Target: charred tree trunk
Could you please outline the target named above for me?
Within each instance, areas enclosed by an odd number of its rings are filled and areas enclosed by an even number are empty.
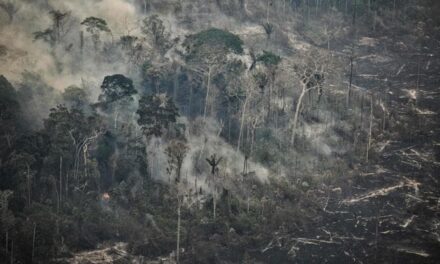
[[[37,226],[35,222],[34,225],[33,229],[32,244],[32,248],[31,259],[31,263],[33,263],[35,253],[35,249],[36,233],[36,228]]]
[[[353,62],[354,58],[353,57],[353,53],[354,51],[352,49],[352,55],[350,57],[350,68],[349,83],[347,93],[346,102],[346,106],[348,110],[350,107],[350,102],[351,92],[353,76]],[[353,46],[352,48],[354,48]]]
[[[30,167],[28,163],[26,163],[27,177],[27,195],[28,205],[30,208],[31,204],[31,195],[32,181],[30,173]]]
[[[63,163],[63,159],[61,155],[60,158],[60,170],[59,181],[60,197],[60,205],[61,207],[62,199],[62,192],[63,186],[62,175]]]
[[[371,95],[370,100],[370,118],[368,140],[368,142],[366,154],[366,162],[370,161],[369,160],[369,153],[371,145],[372,130],[373,120],[373,98]]]

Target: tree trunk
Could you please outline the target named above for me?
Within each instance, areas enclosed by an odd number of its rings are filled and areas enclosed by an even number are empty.
[[[270,120],[272,109],[271,105],[272,97],[273,88],[275,80],[274,79],[276,78],[270,78],[272,79],[270,84],[269,86],[268,103],[268,111],[266,119],[266,121]]]
[[[180,238],[181,220],[181,202],[179,197],[178,196],[178,200],[177,217],[178,215],[177,224],[177,229],[176,254],[176,263],[179,264],[180,248]]]
[[[80,49],[81,55],[83,54],[84,42],[84,32],[82,31],[80,31]]]
[[[364,126],[363,124],[364,122],[364,116],[363,118],[364,114],[363,112],[364,106],[364,96],[362,93],[361,97],[361,101],[360,114],[360,129],[362,130]]]
[[[354,27],[356,23],[357,9],[357,0],[352,0],[352,2],[354,1],[353,17],[352,23]]]
[[[228,99],[227,105],[228,121],[228,141],[232,140],[231,139],[231,109],[230,102]]]
[[[283,7],[284,17],[286,14],[286,10],[287,12],[286,5],[286,0],[284,0],[283,3]]]
[[[396,0],[394,0],[393,3],[393,16],[395,20],[396,14]]]
[[[237,153],[240,149],[241,142],[243,131],[244,123],[246,111],[247,104],[249,99],[249,95],[247,93],[245,101],[243,105],[243,109],[242,112],[240,128],[238,141],[237,146]]]
[[[117,124],[119,112],[118,109],[115,114],[114,123],[114,128],[116,131],[117,127]]]
[[[199,195],[197,183],[197,176],[195,176],[195,190],[194,188],[195,192],[196,202],[196,207],[198,211],[199,209],[199,198],[198,194]]]
[[[266,22],[269,23],[269,11],[270,1],[272,0],[267,0],[267,4],[266,17]]]
[[[5,238],[6,236],[5,243],[6,241],[5,245],[6,243],[5,248],[5,252],[8,253],[9,249],[9,233],[7,230],[6,233]]]
[[[213,218],[215,222],[216,219],[216,191],[214,186],[213,197]]]
[[[376,30],[377,14],[377,11],[373,11],[372,14],[372,23],[373,31],[375,34]]]
[[[330,33],[328,32],[328,28],[326,28],[327,40],[327,48],[329,52],[330,50]]]
[[[10,260],[10,264],[13,264],[14,263],[14,259],[13,254],[14,256],[14,242],[12,239],[11,244],[11,249]]]
[[[212,68],[213,67],[209,66],[208,71],[208,78],[207,89],[204,108],[203,120],[205,121],[206,119],[207,110],[207,106],[209,98],[210,87],[211,77],[211,72]]]
[[[62,173],[63,163],[63,159],[61,155],[60,157],[60,164],[59,169],[60,167],[59,174],[59,207],[61,207],[62,199]]]
[[[296,133],[298,118],[301,107],[302,102],[303,98],[307,91],[306,86],[306,84],[303,84],[303,86],[302,91],[298,100],[294,117],[292,128],[291,143],[292,147],[294,147]]]
[[[28,205],[30,208],[31,204],[31,182],[30,167],[28,163],[26,163],[27,175],[27,188],[28,190],[27,189],[28,196],[27,194],[28,198]]]
[[[369,129],[368,142],[366,154],[366,160],[368,163],[369,159],[369,152],[371,145],[372,130],[373,120],[373,98],[371,95],[370,100],[370,120]]]
[[[192,103],[193,91],[193,87],[194,86],[190,85],[189,97],[188,112],[188,116],[191,117],[192,111],[191,113],[192,107]]]
[[[349,82],[347,94],[346,101],[346,106],[348,110],[350,106],[350,101],[351,91],[353,76],[353,54],[350,58],[350,71]],[[353,46],[352,48],[354,48]]]
[[[309,21],[310,17],[310,9],[309,0],[305,0],[307,1],[307,21]]]
[[[319,1],[319,0],[316,0],[315,5],[315,15],[316,17],[318,13]]]
[[[35,252],[35,248],[36,232],[36,228],[37,226],[35,222],[34,225],[33,231],[32,246],[32,250],[31,259],[31,263],[33,263]]]
[[[69,184],[69,173],[66,173],[65,189],[65,199],[68,200]]]
[[[176,103],[178,97],[179,83],[180,67],[181,66],[177,66],[177,67],[174,77],[173,94],[173,98]]]

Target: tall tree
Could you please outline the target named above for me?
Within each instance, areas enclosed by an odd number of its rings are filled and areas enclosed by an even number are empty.
[[[276,77],[278,66],[279,65],[281,61],[281,57],[271,52],[265,51],[263,51],[263,53],[257,56],[257,62],[258,62],[262,63],[265,67],[266,71],[266,75],[268,78],[269,85],[269,89],[267,92],[267,107],[268,111],[267,114],[267,118],[271,118],[272,106],[272,97],[274,92]],[[260,79],[261,82],[264,79]]]
[[[116,74],[114,75],[106,76],[103,81],[101,88],[102,91],[98,98],[98,103],[95,105],[97,106],[106,112],[112,114],[114,118],[114,128],[117,128],[118,119],[120,115],[131,115],[126,111],[129,110],[133,101],[133,95],[137,94],[136,90],[131,79],[121,74]],[[124,120],[129,120],[124,118],[127,116],[123,116]]]
[[[139,104],[137,112],[139,116],[138,123],[142,128],[144,135],[148,138],[152,136],[160,137],[171,124],[175,123],[177,118],[179,115],[178,110],[171,98],[164,94],[158,94],[156,95],[143,96],[139,101]]]
[[[107,33],[111,34],[111,31],[107,24],[107,23],[104,19],[95,17],[89,17],[87,18],[81,22],[81,25],[83,25],[86,27],[86,31],[90,33],[92,37],[93,42],[95,51],[97,51],[99,46],[101,33]]]
[[[210,101],[212,77],[215,74],[223,70],[223,66],[227,65],[227,54],[236,54],[238,55],[243,53],[243,41],[238,36],[226,31],[215,28],[211,28],[192,35],[188,36],[184,42],[184,46],[186,50],[185,58],[187,62],[194,71],[206,76],[206,91],[205,104],[203,113],[204,121],[206,118],[208,110],[207,107]]]
[[[47,156],[44,162],[43,174],[48,184],[47,189],[56,196],[57,211],[61,210],[63,203],[63,198],[68,189],[65,188],[68,174],[77,175],[81,158],[81,152],[84,151],[85,144],[91,139],[96,139],[100,130],[98,120],[92,116],[86,116],[80,109],[67,109],[64,105],[59,105],[52,109],[48,118],[44,120],[44,128],[42,132],[48,137],[49,144],[49,148]],[[86,159],[81,164],[87,164]]]
[[[222,157],[217,157],[215,153],[208,158],[206,160],[210,166],[211,168],[211,176],[210,182],[212,186],[213,209],[213,218],[215,221],[216,217],[216,205],[218,182],[218,176],[219,170],[218,166],[222,160]]]
[[[15,15],[19,10],[19,6],[17,6],[17,4],[10,0],[4,0],[0,2],[0,8],[4,10],[8,16],[9,20],[9,23],[12,23],[13,20]]]
[[[42,40],[48,43],[53,47],[61,42],[62,39],[66,32],[64,26],[65,28],[66,21],[68,17],[71,14],[68,12],[63,12],[59,10],[51,10],[49,13],[50,17],[52,21],[52,26],[42,31],[40,31],[34,32],[34,39],[37,40]]]
[[[6,153],[5,152],[13,147],[15,139],[17,135],[17,129],[19,117],[20,110],[20,106],[18,102],[17,94],[14,88],[4,76],[0,74],[0,139],[0,161]]]
[[[181,210],[185,189],[181,182],[181,171],[184,159],[188,151],[188,146],[184,140],[179,140],[177,139],[170,142],[165,150],[165,153],[168,157],[168,167],[167,169],[170,175],[175,171],[175,186],[177,202],[177,221],[176,252],[176,263],[179,263],[180,253],[181,219]]]
[[[297,130],[298,119],[302,109],[303,100],[305,95],[314,90],[321,94],[325,75],[324,74],[324,65],[323,61],[317,62],[320,54],[309,54],[309,57],[306,58],[306,61],[299,65],[294,65],[293,70],[299,82],[300,88],[300,94],[296,103],[295,113],[292,122],[291,145],[294,147]]]

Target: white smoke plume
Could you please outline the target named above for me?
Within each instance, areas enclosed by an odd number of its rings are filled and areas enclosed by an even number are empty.
[[[187,135],[188,152],[184,161],[182,168],[182,179],[188,182],[189,186],[192,187],[197,179],[197,185],[206,191],[212,191],[209,181],[211,171],[206,159],[215,154],[218,158],[222,158],[219,167],[218,177],[222,178],[222,185],[226,187],[239,181],[242,176],[245,158],[243,153],[239,152],[219,136],[222,127],[217,121],[211,118],[207,118],[205,122],[201,120],[196,121],[194,126],[193,124],[191,133]],[[150,142],[148,147],[149,151],[149,158],[150,170],[154,178],[169,181],[173,181],[175,174],[169,175],[166,169],[168,166],[165,151],[167,144],[162,140],[154,137]],[[248,167],[247,171],[253,174],[260,182],[267,182],[270,175],[270,171],[262,165],[248,160]],[[180,122],[188,124],[186,118],[181,118]],[[197,127],[198,124],[203,125],[203,127]]]

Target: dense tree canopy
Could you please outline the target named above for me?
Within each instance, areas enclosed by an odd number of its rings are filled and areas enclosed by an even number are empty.
[[[98,99],[100,106],[106,108],[114,103],[125,101],[133,101],[132,95],[136,94],[137,92],[133,85],[133,81],[121,74],[114,74],[116,75],[106,76],[101,86],[102,93],[100,95]]]
[[[139,107],[137,113],[139,116],[138,123],[142,128],[145,136],[149,137],[152,136],[161,136],[164,132],[165,129],[169,128],[170,125],[176,122],[178,116],[179,116],[177,107],[173,103],[172,99],[164,94],[153,95],[145,96],[141,97],[139,101]]]

